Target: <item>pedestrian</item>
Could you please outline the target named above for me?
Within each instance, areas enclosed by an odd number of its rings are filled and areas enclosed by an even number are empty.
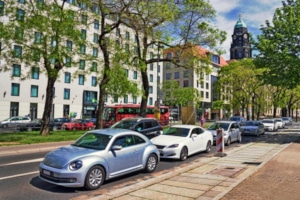
[[[202,129],[204,127],[205,119],[202,114],[200,121]]]

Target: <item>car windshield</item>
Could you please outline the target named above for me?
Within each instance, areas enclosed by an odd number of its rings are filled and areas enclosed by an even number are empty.
[[[259,125],[258,122],[248,121],[246,121],[244,125],[247,126],[258,126]]]
[[[173,127],[169,127],[171,128],[166,129],[163,131],[163,135],[179,136],[180,137],[187,137],[189,133],[190,129],[186,128]]]
[[[216,122],[218,123],[213,123],[212,125],[208,127],[208,130],[216,130],[220,128],[224,129],[226,132],[228,129],[230,124],[228,123],[220,123]]]
[[[129,129],[137,122],[134,120],[123,120],[125,121],[120,121],[111,126],[111,128],[116,128]]]
[[[87,133],[74,142],[75,143],[71,145],[79,147],[94,149],[99,150],[104,150],[112,137],[113,136],[108,135],[95,133],[90,132],[88,133]]]

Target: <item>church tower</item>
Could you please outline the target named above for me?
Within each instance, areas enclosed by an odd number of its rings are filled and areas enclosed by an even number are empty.
[[[234,30],[232,37],[232,41],[230,51],[230,59],[234,59],[239,60],[245,58],[252,58],[252,52],[249,40],[249,35],[246,24],[244,22],[241,18],[241,15],[239,15],[239,19],[235,25]]]

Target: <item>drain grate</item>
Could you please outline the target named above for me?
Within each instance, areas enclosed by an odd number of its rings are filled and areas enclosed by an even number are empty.
[[[259,165],[263,162],[243,162],[243,164],[252,165]]]

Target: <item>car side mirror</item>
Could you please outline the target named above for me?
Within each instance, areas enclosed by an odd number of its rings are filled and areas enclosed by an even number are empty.
[[[122,146],[120,145],[113,145],[111,149],[114,150],[121,150],[122,148]]]
[[[199,136],[195,133],[192,133],[191,137],[193,138]]]

